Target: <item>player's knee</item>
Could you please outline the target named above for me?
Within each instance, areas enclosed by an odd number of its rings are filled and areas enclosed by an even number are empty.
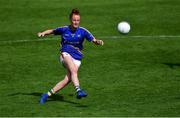
[[[70,70],[71,75],[77,75],[77,70],[78,69],[74,68]]]
[[[68,77],[64,79],[65,84],[66,83],[68,83],[72,80]]]

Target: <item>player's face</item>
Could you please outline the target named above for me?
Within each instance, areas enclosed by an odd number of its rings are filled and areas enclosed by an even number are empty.
[[[72,15],[71,22],[71,26],[74,28],[78,28],[80,23],[80,15],[74,15],[76,14]]]

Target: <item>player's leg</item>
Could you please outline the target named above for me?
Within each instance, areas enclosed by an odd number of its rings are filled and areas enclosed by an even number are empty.
[[[67,69],[68,70],[69,70],[71,77],[71,79],[75,87],[78,86],[79,86],[78,73],[78,69],[74,63],[71,56],[68,56],[64,57],[64,62],[65,66]]]
[[[79,67],[78,64],[76,64],[75,60],[70,56],[64,56],[66,57],[62,57],[64,58],[64,62],[65,66],[69,71],[71,76],[71,81],[72,81],[77,93],[77,98],[80,99],[82,97],[86,97],[87,95],[87,93],[80,89],[80,86],[78,76],[78,71]]]
[[[67,73],[62,81],[61,81],[54,86],[53,89],[52,89],[46,93],[44,94],[42,94],[40,101],[41,104],[44,104],[49,96],[50,96],[56,93],[63,88],[68,84],[69,84],[71,80],[70,77],[70,73],[68,70]]]
[[[54,86],[53,89],[52,89],[46,93],[44,94],[42,94],[40,101],[41,104],[44,104],[48,98],[50,96],[56,93],[63,88],[69,83],[70,83],[71,79],[70,78],[70,73],[68,70],[67,73],[62,81],[61,81]]]
[[[53,91],[56,93],[60,90],[64,88],[65,86],[69,84],[71,80],[71,76],[69,70],[67,70],[67,74],[65,76],[63,80],[58,83],[53,87]]]
[[[73,78],[77,78],[77,73],[78,69],[80,66],[81,62],[80,61],[76,62],[74,60],[70,54],[66,52],[62,52],[64,53],[61,53],[60,60],[63,64],[65,68],[66,68],[69,73],[70,77],[69,77],[73,83],[75,87],[76,86],[79,86],[79,81],[80,80],[76,79]],[[75,69],[74,70],[73,72],[72,69],[68,69],[70,68],[71,65],[71,68]],[[77,72],[74,72],[75,71]]]

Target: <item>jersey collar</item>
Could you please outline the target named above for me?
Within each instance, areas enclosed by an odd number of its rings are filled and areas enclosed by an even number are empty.
[[[69,27],[69,28],[72,33],[75,33],[79,28],[79,27],[74,30],[73,31],[70,24]]]

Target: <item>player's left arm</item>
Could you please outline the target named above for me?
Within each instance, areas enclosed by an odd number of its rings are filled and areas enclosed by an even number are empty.
[[[104,44],[103,40],[99,40],[95,38],[93,38],[92,42],[97,45],[104,45]]]
[[[104,45],[104,44],[103,40],[99,40],[94,37],[87,29],[83,28],[84,30],[84,35],[86,39],[90,42],[92,42],[97,45]]]

